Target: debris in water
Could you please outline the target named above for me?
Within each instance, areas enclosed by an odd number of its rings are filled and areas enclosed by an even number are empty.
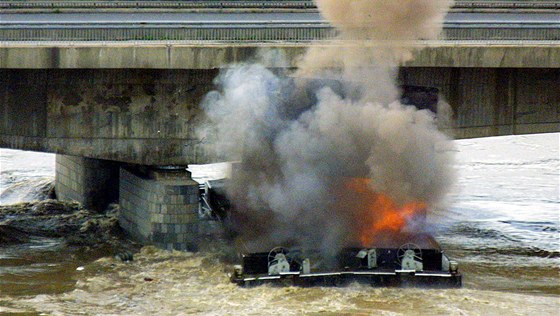
[[[126,252],[121,252],[116,254],[115,257],[118,260],[120,260],[124,262],[129,262],[134,260],[133,255],[132,253],[128,252],[124,251]]]
[[[45,200],[41,201],[21,203],[10,205],[0,205],[0,241],[4,242],[17,243],[27,242],[31,236],[55,238],[63,238],[67,244],[75,246],[85,246],[95,248],[105,245],[113,245],[123,249],[123,238],[121,230],[118,224],[118,206],[115,206],[104,214],[93,212],[82,208],[80,203],[75,202],[52,200]]]

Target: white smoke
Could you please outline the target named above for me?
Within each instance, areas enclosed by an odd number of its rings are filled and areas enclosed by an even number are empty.
[[[296,244],[312,248],[329,249],[351,244],[357,216],[351,207],[340,202],[353,199],[343,186],[347,177],[370,177],[373,190],[386,194],[400,204],[419,200],[432,208],[438,206],[453,181],[452,159],[448,151],[440,150],[448,140],[436,127],[433,113],[400,104],[395,79],[396,68],[392,64],[391,51],[402,57],[403,48],[384,50],[381,54],[373,46],[366,48],[353,45],[335,53],[331,49],[320,55],[321,50],[313,48],[303,57],[299,68],[293,76],[278,74],[258,64],[240,64],[225,70],[216,80],[218,89],[208,94],[203,104],[216,137],[216,146],[229,160],[240,160],[241,164],[232,180],[229,193],[235,207],[234,220],[254,250],[263,250],[279,244]],[[341,29],[342,37],[362,34],[369,40],[386,40],[394,36],[398,39],[416,39],[435,36],[449,1],[364,1],[318,0],[317,4],[324,16]]]

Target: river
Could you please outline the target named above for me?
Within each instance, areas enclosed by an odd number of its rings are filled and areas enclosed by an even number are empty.
[[[456,141],[458,182],[449,198],[451,207],[430,216],[435,236],[450,257],[458,261],[464,277],[462,289],[434,290],[407,288],[373,288],[357,284],[342,288],[308,288],[263,286],[254,288],[240,288],[227,281],[231,265],[221,260],[220,249],[203,253],[171,252],[145,247],[136,254],[133,262],[123,263],[110,256],[111,248],[87,252],[77,248],[68,248],[58,239],[34,239],[27,243],[15,246],[0,245],[0,315],[186,315],[193,314],[216,315],[260,315],[269,314],[292,315],[398,315],[402,314],[435,315],[560,315],[560,162],[559,151],[560,133],[548,134],[498,137]],[[39,198],[36,193],[41,182],[54,176],[54,156],[2,149],[0,153],[0,197],[3,204]]]

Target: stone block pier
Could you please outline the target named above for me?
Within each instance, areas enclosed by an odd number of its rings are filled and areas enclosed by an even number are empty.
[[[167,172],[157,171],[141,172],[127,168],[120,168],[119,202],[121,209],[119,220],[120,225],[136,239],[166,249],[187,250],[192,251],[198,248],[197,243],[199,219],[199,192],[198,183],[192,180],[188,171]]]

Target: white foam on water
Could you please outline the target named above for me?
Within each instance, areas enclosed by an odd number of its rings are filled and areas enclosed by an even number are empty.
[[[0,149],[0,205],[4,205],[22,202],[27,202],[37,200],[40,196],[40,190],[54,180],[55,170],[55,154],[33,152],[7,149]]]

